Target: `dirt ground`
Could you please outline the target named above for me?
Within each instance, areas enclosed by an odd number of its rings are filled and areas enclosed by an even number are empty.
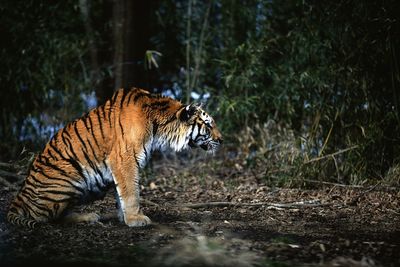
[[[354,187],[327,186],[313,190],[278,188],[270,187],[250,172],[218,160],[201,158],[184,163],[177,160],[164,159],[155,161],[143,174],[141,195],[143,200],[143,213],[152,219],[153,225],[143,228],[129,228],[108,214],[115,211],[114,193],[110,192],[104,199],[82,208],[83,211],[96,211],[104,217],[102,223],[69,225],[65,224],[47,224],[32,230],[22,229],[9,225],[5,219],[7,207],[15,193],[4,187],[0,187],[0,266],[30,266],[37,264],[44,266],[355,266],[400,266],[400,193],[398,189],[375,187]],[[191,203],[204,203],[197,207],[186,207]],[[219,204],[209,204],[212,202],[224,202]]]

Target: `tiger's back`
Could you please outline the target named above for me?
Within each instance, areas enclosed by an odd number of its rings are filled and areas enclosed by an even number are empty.
[[[179,102],[170,98],[153,96],[147,91],[140,89],[128,90],[120,89],[104,104],[92,110],[84,116],[68,124],[57,132],[46,145],[44,149],[35,159],[23,186],[10,206],[7,218],[11,223],[30,227],[34,227],[37,222],[44,222],[56,220],[64,216],[74,205],[88,202],[103,197],[110,186],[116,186],[117,192],[117,202],[120,208],[120,217],[130,226],[138,226],[148,224],[150,220],[145,216],[139,214],[138,198],[139,168],[144,166],[153,149],[168,144],[178,150],[185,148],[188,144],[188,132],[190,128],[187,121],[179,120],[187,108]],[[214,132],[220,137],[220,133]]]

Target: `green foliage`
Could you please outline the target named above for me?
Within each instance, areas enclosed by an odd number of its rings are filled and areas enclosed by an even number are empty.
[[[400,34],[393,6],[399,5],[395,1],[372,3],[315,1],[269,2],[260,1],[258,5],[236,5],[237,11],[244,16],[252,9],[252,13],[263,12],[266,18],[262,23],[262,34],[258,35],[251,30],[244,43],[225,47],[223,57],[218,59],[223,75],[223,86],[217,89],[219,112],[225,133],[233,137],[238,135],[238,129],[245,127],[253,128],[256,123],[262,123],[269,119],[279,121],[295,131],[297,142],[302,155],[289,169],[297,171],[282,172],[280,178],[292,180],[293,176],[317,179],[326,179],[344,183],[364,183],[366,178],[379,179],[383,177],[390,166],[399,160],[399,133],[398,104],[400,99],[398,93],[399,80],[398,57],[394,48],[399,46],[399,39],[393,37]],[[355,149],[312,164],[302,165],[309,159],[331,154],[356,145]],[[246,134],[246,130],[239,133]],[[232,9],[233,3],[228,8]]]
[[[266,179],[271,179],[280,184],[304,184],[305,179],[326,180],[343,183],[364,183],[370,179],[380,179],[384,177],[389,167],[399,161],[399,133],[398,88],[400,84],[399,60],[396,51],[400,41],[394,37],[400,35],[398,17],[394,11],[399,4],[395,1],[378,2],[328,1],[247,1],[243,2],[227,1],[212,1],[211,15],[202,57],[201,75],[196,90],[202,92],[207,91],[211,93],[209,105],[223,130],[226,139],[241,150],[238,154],[246,154],[250,147],[254,148],[258,156],[245,159],[252,166],[259,164],[269,165],[273,173],[267,173]],[[199,45],[200,28],[208,4],[194,4],[191,18],[186,15],[186,4],[178,2],[183,22],[171,19],[169,27],[178,28],[182,49],[185,44],[185,26],[188,19],[197,27],[189,40],[194,48]],[[282,140],[282,136],[263,135],[262,125],[272,120],[287,128],[287,132],[293,131],[293,136]],[[275,146],[277,142],[289,143],[298,152],[284,157],[286,150],[264,153],[267,148]],[[182,66],[185,61],[185,54],[173,54],[175,63]],[[185,76],[175,81],[185,89]],[[306,164],[310,159],[325,157],[321,160]],[[277,134],[287,134],[279,130]],[[328,156],[341,151],[346,152]]]
[[[248,167],[267,166],[265,178],[281,184],[304,184],[306,179],[327,180],[344,183],[364,183],[369,180],[383,179],[390,168],[400,163],[400,143],[399,94],[400,78],[399,63],[400,31],[398,13],[400,3],[395,0],[370,2],[342,1],[277,1],[255,0],[236,1],[224,0],[196,1],[170,1],[161,1],[153,11],[158,20],[146,21],[156,33],[151,38],[152,47],[148,47],[147,64],[156,66],[152,70],[158,73],[159,84],[174,90],[178,98],[187,103],[193,91],[201,95],[210,94],[207,104],[223,131],[227,146],[238,148],[238,155],[245,155]],[[61,124],[83,111],[79,93],[91,88],[90,46],[77,2],[69,0],[50,4],[42,1],[3,1],[0,5],[2,43],[0,73],[1,99],[0,138],[17,142],[21,132],[30,130],[26,118],[35,118],[44,123]],[[90,11],[96,31],[93,35],[100,53],[106,53],[112,46],[112,26],[105,12],[112,4],[106,1],[91,1]],[[100,62],[109,67],[111,62]],[[41,138],[32,138],[39,143]]]
[[[8,141],[1,144],[2,157],[6,158],[21,152],[21,145],[27,145],[27,140],[33,143],[30,149],[38,149],[54,132],[61,125],[82,113],[86,109],[79,93],[87,91],[90,87],[88,60],[88,42],[85,33],[78,4],[74,1],[63,1],[50,4],[45,1],[3,1],[0,5],[0,14],[2,23],[1,34],[3,42],[0,51],[0,56],[2,63],[0,67],[0,89],[1,93],[0,102],[1,117],[0,122],[0,138]],[[14,146],[22,138],[24,143]],[[49,130],[45,129],[50,126]]]

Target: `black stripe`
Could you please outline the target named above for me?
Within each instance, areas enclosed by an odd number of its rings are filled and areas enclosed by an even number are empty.
[[[54,151],[55,152],[62,158],[60,159],[67,159],[61,152],[59,148],[51,143],[49,143],[50,146]],[[65,141],[63,136],[60,136],[61,140],[65,147],[66,149],[67,147],[67,145]],[[67,154],[68,156],[68,153]]]
[[[164,100],[162,101],[156,101],[151,104],[151,107],[156,108],[168,108],[169,106],[170,101],[168,100]]]
[[[61,152],[60,152],[56,146],[54,146],[50,141],[49,144],[48,142],[49,146],[53,151],[54,152],[62,159],[64,158],[64,157]],[[50,153],[51,153],[57,162],[58,158],[56,158],[52,153],[50,149],[49,152]]]
[[[36,200],[40,197],[38,196],[33,196],[28,193],[29,192],[24,191],[23,193],[28,194],[26,195],[23,194],[23,196],[27,199],[28,199],[30,204],[41,210],[49,210],[49,207],[45,204],[41,204],[37,203],[37,201]]]
[[[107,116],[108,118],[108,122],[111,129],[112,127],[112,117],[111,119],[112,111],[112,107],[110,103],[110,106],[107,112],[108,112]],[[106,111],[104,107],[103,109],[103,116],[105,120]]]
[[[36,197],[37,199],[37,195],[33,190],[33,189],[27,187],[26,186],[22,192],[21,191],[21,196],[25,197],[26,198],[30,200],[28,201],[34,201]]]
[[[47,194],[50,194],[61,195],[75,197],[80,195],[73,191],[68,191],[52,190],[47,190],[43,191]],[[41,199],[41,196],[40,197]]]
[[[120,101],[120,109],[124,108],[123,107],[123,103],[126,97],[129,92],[130,91],[128,91],[124,89],[123,92],[123,94]]]
[[[143,97],[148,95],[149,94],[142,92],[140,92],[136,94],[133,100],[135,104],[138,100],[139,100],[139,98]]]
[[[52,163],[48,162],[42,163],[44,162],[38,162],[41,163],[47,167],[53,168],[52,169],[57,171],[66,177],[70,177],[70,175],[63,169],[56,165]]]
[[[49,214],[43,213],[47,210],[39,208],[38,209],[40,210],[32,209],[34,208],[28,205],[24,205],[26,212],[32,217],[33,217],[32,214],[33,214],[37,217],[48,217],[48,215]],[[32,204],[34,203],[30,202],[28,202]]]
[[[156,101],[150,104],[146,104],[148,103],[142,105],[142,108],[146,108],[159,109],[160,111],[164,111],[168,109],[169,107],[170,101],[168,100],[162,100],[160,101]]]
[[[30,216],[31,216],[31,214],[27,206],[27,204],[28,202],[23,201],[23,203],[26,203],[22,206],[21,207],[21,208],[23,211],[25,215]]]
[[[126,105],[128,106],[130,104],[132,96],[134,95],[133,91],[130,91],[129,94],[128,101],[127,99],[127,104]]]
[[[61,181],[66,183],[83,194],[84,192],[84,190],[80,187],[74,184],[71,180],[60,178],[52,177],[40,172],[38,172],[50,180]],[[39,180],[34,176],[33,175],[29,177],[35,181],[35,182],[44,186],[54,186],[52,185],[59,186],[66,186],[64,185],[49,183],[45,183]],[[29,182],[29,178],[25,181],[28,183]],[[33,183],[32,186],[35,186]]]
[[[68,130],[66,129],[69,128],[70,128],[72,124],[71,122],[70,124],[68,124],[64,129],[63,127],[62,135],[63,135],[65,134],[69,139],[73,139],[72,138]],[[75,123],[74,121],[73,123]]]
[[[61,136],[61,140],[65,147],[66,148],[65,151],[70,158],[69,152],[68,154],[67,149],[70,149],[70,143],[71,142],[67,142],[68,139],[68,141],[71,139],[68,137],[64,137],[64,132],[66,131],[63,131]],[[60,152],[61,154],[61,151]]]
[[[106,185],[107,183],[105,182],[104,177],[102,173],[99,169],[96,163],[93,163],[93,162],[85,152],[83,152],[85,158],[88,163],[94,172],[98,174],[100,177],[103,184]],[[96,186],[100,189],[104,187],[105,186],[100,185],[97,179],[95,177],[94,179],[96,183]],[[90,177],[89,178],[90,180]]]
[[[57,158],[55,156],[55,154],[54,156],[51,150],[48,150],[48,155],[52,160],[57,161]]]
[[[21,205],[17,202],[14,201],[12,204],[12,206],[16,206],[12,209],[15,210],[15,213],[18,213],[18,210],[24,209],[22,205]],[[23,199],[19,197],[19,194],[18,196],[17,194],[16,199],[20,200],[21,203],[25,203],[25,201],[23,201]]]
[[[21,207],[28,215],[29,213],[30,217],[32,213],[36,215],[38,217],[47,217],[47,214],[41,213],[40,211],[43,211],[42,207],[37,207],[33,201],[28,198],[25,198],[29,200],[30,201],[24,201],[24,199],[19,195],[18,194],[17,199],[20,201],[26,204]],[[29,205],[33,205],[39,209],[39,211],[36,210],[32,207]]]
[[[86,177],[83,175],[83,171],[82,168],[77,161],[73,159],[70,159],[66,161],[70,164],[71,164],[71,165],[75,170],[76,168],[76,170],[80,176],[81,177],[86,181]]]
[[[138,160],[136,152],[134,152],[134,158],[138,169],[140,166],[140,164]]]
[[[157,133],[159,125],[156,121],[155,119],[152,123],[153,129],[153,138]]]
[[[114,105],[115,102],[117,98],[121,91],[123,91],[123,88],[122,90],[120,89],[116,91],[113,96],[110,102],[111,107],[113,105]]]
[[[83,145],[85,151],[88,151],[88,149],[82,137],[81,137],[77,128],[77,123],[74,123],[74,130],[78,138]]]
[[[94,169],[94,165],[95,165],[91,159],[90,158],[88,154],[84,151],[81,152],[83,153],[85,160],[86,158],[86,161],[90,166],[93,170]]]
[[[52,212],[51,211],[51,216],[52,218],[56,218],[58,213],[59,213],[60,205],[57,203],[56,202],[53,206],[54,213]]]
[[[96,154],[97,154],[93,147],[91,142],[88,140],[87,141],[87,142],[92,152],[92,154],[95,160],[98,161],[99,161]]]
[[[64,139],[70,152],[72,153],[72,157],[69,154],[69,157],[74,159],[79,159],[73,148],[73,146],[70,139]]]
[[[81,119],[84,123],[86,130],[89,131],[91,130],[91,124],[89,127],[87,123],[88,123],[87,120],[89,116],[88,115],[87,113],[86,116],[82,117],[82,119]]]
[[[83,174],[83,171],[81,167],[77,161],[76,161],[78,158],[76,154],[73,149],[72,145],[69,139],[63,139],[63,141],[65,141],[66,146],[70,149],[68,150],[72,153],[72,157],[66,150],[66,152],[69,157],[69,159],[65,158],[65,162],[66,161],[73,167],[77,170],[78,174],[84,179],[86,183],[86,178]],[[65,175],[68,177],[69,177],[69,175]],[[43,172],[42,174],[44,174]]]
[[[105,187],[108,183],[105,179],[102,172],[100,170],[97,165],[96,163],[94,171],[100,176],[101,180],[101,181],[104,185]]]
[[[99,144],[96,138],[94,129],[93,128],[93,124],[92,120],[90,116],[88,116],[89,123],[91,128],[91,135],[92,135],[97,147],[98,147],[100,148]]]
[[[176,117],[174,115],[170,116],[170,117],[166,122],[161,124],[162,125],[166,125],[176,120]]]
[[[199,135],[202,136],[204,135],[201,135],[201,124],[199,123],[197,123],[198,128],[198,132],[195,138],[193,139],[197,140]]]
[[[159,109],[159,111],[164,113],[165,112],[169,109],[169,106],[165,106],[165,107]]]
[[[65,159],[65,157],[61,152],[56,146],[51,143],[53,142],[49,142],[49,145],[53,150],[55,152],[63,159]],[[60,137],[64,144],[64,142],[63,137],[62,136]]]
[[[90,124],[90,128],[88,127],[87,122],[87,117],[86,119],[85,117],[84,122],[86,129],[87,133],[91,134],[97,145],[98,147],[97,141],[94,136],[93,130],[92,129]],[[96,160],[97,160],[96,154],[90,141],[87,137],[86,140],[86,141],[90,148],[91,148],[92,152],[93,155]],[[90,119],[89,122],[91,125]],[[85,146],[86,148],[86,145]]]
[[[57,200],[52,198],[48,196],[41,196],[40,199],[53,202],[54,203],[58,203],[71,202],[71,199],[79,199],[79,197],[81,196],[77,195],[73,197],[68,197],[61,199],[57,199]]]
[[[171,101],[168,99],[163,100],[157,101],[152,104],[152,106],[162,107],[169,106],[169,105]]]
[[[124,138],[124,132],[120,117],[119,115],[119,121],[118,119],[119,125],[120,129],[121,127],[122,138]]]
[[[97,117],[99,123],[101,135],[103,139],[105,139],[104,134],[102,123],[102,120],[100,116],[100,108],[99,108],[95,110],[95,115],[96,113]]]
[[[38,173],[42,175],[50,180],[54,178],[45,173],[45,171],[42,166],[36,166],[38,165],[34,166],[33,166],[31,170],[36,173]],[[33,175],[30,177],[34,177]]]

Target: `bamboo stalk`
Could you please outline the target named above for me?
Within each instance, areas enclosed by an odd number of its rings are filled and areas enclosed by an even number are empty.
[[[191,46],[190,48],[191,34],[191,27],[192,7],[192,0],[189,0],[188,6],[187,17],[188,15],[187,21],[186,36],[187,34],[186,54],[186,91],[187,89],[186,96],[186,104],[190,103],[191,90],[190,75],[190,63],[191,65],[190,58],[190,54]]]
[[[358,145],[354,145],[354,146],[344,149],[340,150],[336,152],[319,157],[314,158],[309,160],[303,163],[306,164],[307,164],[318,161],[341,154],[357,148],[358,148]]]

